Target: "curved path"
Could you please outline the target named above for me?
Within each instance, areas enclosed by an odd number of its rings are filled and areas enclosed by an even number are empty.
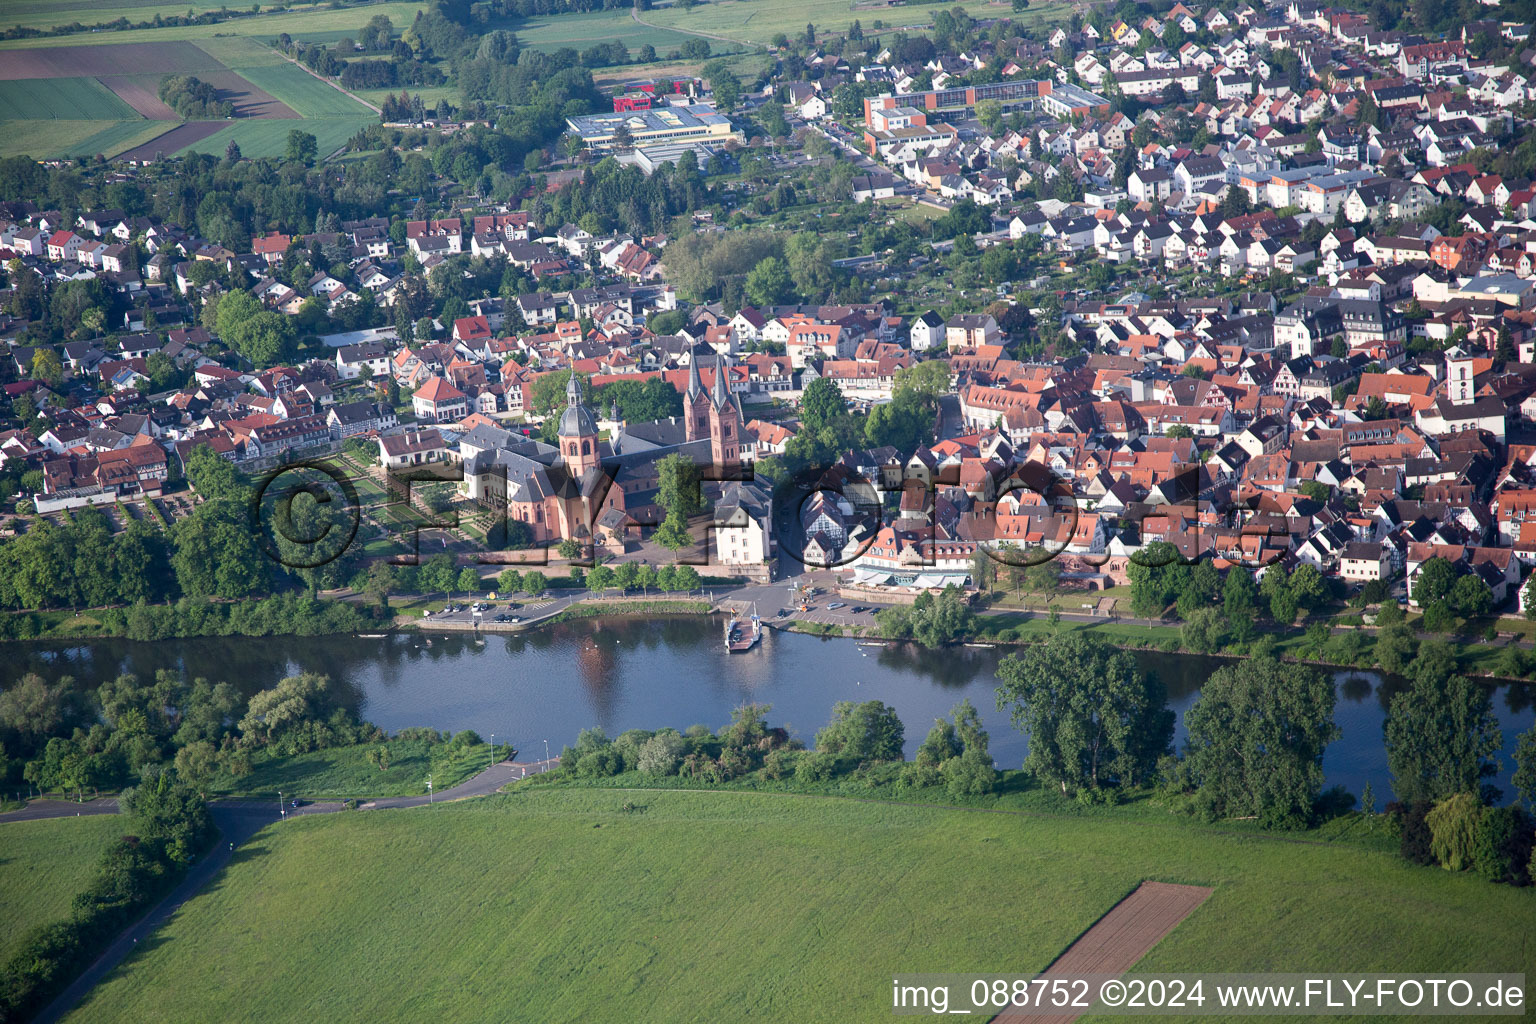
[[[40,1024],[51,1024],[70,1013],[93,987],[132,953],[133,949],[209,883],[238,854],[236,850],[260,830],[290,815],[325,814],[343,810],[340,802],[311,803],[281,813],[275,801],[231,800],[212,803],[208,807],[221,837],[210,851],[191,867],[180,883],[142,918],[123,932],[87,970],[33,1019]],[[365,802],[358,809],[390,809],[422,806],[490,795],[511,782],[558,767],[558,756],[545,760],[529,762],[502,761],[461,784],[433,795],[386,798]],[[71,816],[84,806],[61,801],[39,801],[21,810],[0,817],[0,822]],[[98,808],[84,813],[116,813],[116,800],[91,801]]]
[[[631,16],[633,21],[640,25],[658,30],[674,32],[723,42],[738,46],[754,46],[758,44],[745,43],[741,40],[721,35],[693,30],[676,26],[658,25],[640,18],[638,7],[631,7]]]

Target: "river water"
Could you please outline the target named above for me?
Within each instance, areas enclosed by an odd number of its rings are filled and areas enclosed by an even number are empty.
[[[766,631],[763,643],[747,654],[724,653],[719,619],[692,618],[579,620],[518,635],[489,635],[482,645],[465,636],[434,637],[429,648],[420,637],[214,638],[138,643],[110,639],[80,644],[6,644],[0,682],[7,685],[26,670],[52,677],[67,674],[92,683],[125,671],[147,676],[164,667],[235,684],[250,694],[300,670],[324,673],[341,682],[346,701],[364,717],[391,731],[414,725],[453,731],[467,728],[513,742],[524,756],[543,757],[545,740],[554,754],[583,728],[598,725],[612,737],[627,729],[724,725],[735,707],[752,700],[774,705],[768,719],[809,744],[836,701],[880,699],[894,707],[904,722],[909,757],[933,721],[965,696],[978,708],[991,733],[991,749],[1001,767],[1018,767],[1026,752],[1025,741],[994,703],[996,665],[1009,649],[961,647],[932,651],[910,644],[866,646],[848,640]],[[1324,756],[1326,782],[1357,792],[1369,780],[1381,805],[1391,794],[1382,740],[1385,707],[1402,682],[1366,672],[1339,672],[1336,720],[1343,734]],[[1220,659],[1141,652],[1137,660],[1161,677],[1180,720],[1178,742],[1183,742],[1182,717]],[[1533,725],[1531,686],[1500,686],[1493,704],[1505,735],[1498,783],[1508,796],[1511,754],[1519,734]]]

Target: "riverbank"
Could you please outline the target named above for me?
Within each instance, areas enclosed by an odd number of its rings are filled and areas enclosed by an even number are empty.
[[[980,644],[1020,649],[1042,642],[1062,631],[1089,631],[1122,650],[1237,660],[1250,658],[1255,642],[1269,644],[1269,651],[1283,660],[1336,671],[1380,671],[1380,667],[1370,651],[1377,633],[1373,627],[1359,625],[1329,626],[1332,637],[1350,631],[1361,638],[1358,656],[1348,661],[1332,660],[1307,652],[1311,641],[1304,629],[1293,629],[1284,633],[1260,632],[1255,640],[1211,650],[1198,650],[1185,645],[1183,623],[1142,624],[1095,617],[1061,615],[1054,623],[1048,615],[1010,610],[977,613],[978,629],[950,645]],[[1462,674],[1492,682],[1529,683],[1530,674],[1514,676],[1499,671],[1496,664],[1506,647],[1519,645],[1512,637],[1498,644],[1468,638],[1418,633],[1418,640],[1446,642],[1459,661]],[[884,637],[877,627],[846,626],[834,623],[793,621],[765,623],[774,629],[820,637],[876,641],[892,644],[916,643],[909,639]]]

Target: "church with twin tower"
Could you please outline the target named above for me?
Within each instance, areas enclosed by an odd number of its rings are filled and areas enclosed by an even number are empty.
[[[641,522],[660,520],[654,505],[661,460],[675,453],[687,454],[699,466],[704,480],[729,481],[740,477],[743,461],[743,415],[737,398],[730,391],[728,362],[717,353],[710,388],[703,385],[697,357],[690,361],[682,417],[650,423],[619,424],[610,442],[601,438],[597,418],[583,401],[580,382],[573,373],[566,389],[566,407],[558,414],[556,445],[544,444],[498,428],[480,426],[465,437],[464,475],[467,495],[489,508],[505,507],[507,519],[525,524],[535,543],[555,543],[568,539],[621,552],[626,541],[639,538]]]

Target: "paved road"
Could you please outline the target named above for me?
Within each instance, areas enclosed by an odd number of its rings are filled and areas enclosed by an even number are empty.
[[[175,889],[136,923],[125,930],[95,962],[34,1019],[39,1024],[50,1024],[65,1017],[108,973],[129,957],[139,942],[147,938],[193,896],[203,889],[232,860],[241,856],[239,848],[260,830],[282,819],[276,801],[221,801],[210,804],[210,812],[221,837],[210,851],[192,867]],[[500,762],[459,785],[432,796],[384,798],[362,804],[359,809],[383,809],[412,807],[490,795],[514,780],[558,767],[558,757],[532,762]],[[69,811],[78,806],[60,801],[38,801],[24,810],[1,816],[0,821],[70,816]],[[331,814],[342,809],[340,802],[319,802],[288,809],[286,815]],[[98,809],[90,813],[114,813],[117,801],[92,801],[98,805],[113,804],[113,810]]]
[[[99,798],[81,802],[65,800],[41,799],[30,801],[20,809],[0,814],[0,822],[43,819],[50,818],[119,813],[117,798]]]

